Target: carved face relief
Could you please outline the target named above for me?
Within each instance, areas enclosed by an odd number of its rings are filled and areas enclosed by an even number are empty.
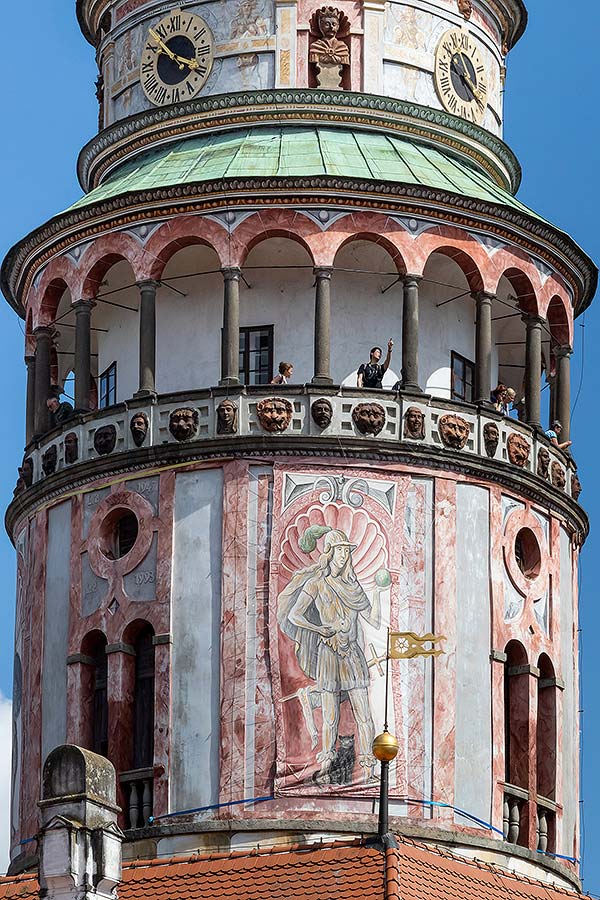
[[[438,424],[438,428],[441,439],[445,446],[458,450],[463,449],[467,442],[470,432],[470,424],[461,417],[455,414],[446,414],[440,417]]]
[[[55,472],[57,464],[57,446],[53,445],[44,452],[42,456],[42,468],[45,475],[48,476]]]
[[[537,465],[537,475],[545,480],[549,480],[550,454],[546,448],[543,447],[538,450]]]
[[[117,435],[115,425],[105,425],[95,431],[94,438],[94,448],[99,455],[108,455],[115,449]]]
[[[198,428],[199,420],[199,416],[198,411],[190,408],[178,408],[171,413],[169,421],[169,430],[173,437],[178,441],[188,441],[195,437]]]
[[[577,501],[580,495],[582,490],[582,486],[580,481],[577,475],[573,472],[571,479],[571,492],[573,499]]]
[[[18,471],[19,472],[19,476],[24,482],[26,487],[30,487],[33,482],[33,462],[31,458],[25,457],[23,460],[22,464]]]
[[[238,410],[236,405],[229,399],[225,399],[217,406],[217,434],[233,434],[237,432],[237,428]]]
[[[524,467],[528,461],[530,453],[530,445],[526,438],[515,432],[509,435],[507,442],[507,451],[510,462],[520,467]]]
[[[140,447],[144,442],[147,435],[149,424],[148,418],[144,412],[138,412],[131,417],[130,424],[130,429],[135,446]]]
[[[289,425],[291,421],[293,409],[291,404],[288,400],[281,398],[265,398],[257,403],[256,410],[257,416],[263,429],[271,433],[281,433],[285,431]]]
[[[317,19],[320,31],[324,38],[330,40],[337,36],[340,26],[340,14],[338,10],[332,7],[324,7],[319,11]]]
[[[495,457],[499,441],[500,435],[498,425],[494,422],[489,422],[484,425],[483,432],[484,442],[486,453],[489,458]]]
[[[385,410],[380,404],[374,403],[363,403],[356,405],[352,411],[352,418],[356,427],[361,434],[370,434],[374,436],[380,433],[384,426],[386,419]]]
[[[565,490],[566,480],[566,474],[564,469],[558,462],[554,461],[551,465],[551,479],[553,486],[554,486],[561,490]]]
[[[64,450],[65,462],[71,464],[76,462],[78,458],[78,438],[76,432],[70,432],[65,436],[64,443]]]
[[[425,418],[423,412],[417,407],[409,407],[404,416],[404,427],[403,434],[404,438],[409,438],[415,440],[423,440],[425,437]]]
[[[324,429],[328,427],[331,423],[333,413],[333,409],[330,401],[325,398],[319,398],[311,405],[311,414],[314,422],[319,428]]]
[[[466,19],[470,19],[472,12],[472,0],[458,0],[458,7],[459,11]]]

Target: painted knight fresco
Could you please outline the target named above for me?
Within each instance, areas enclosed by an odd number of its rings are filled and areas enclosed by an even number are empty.
[[[383,723],[385,692],[385,660],[388,625],[419,629],[426,624],[424,593],[426,582],[423,543],[424,492],[393,481],[334,475],[289,472],[276,475],[274,489],[275,516],[271,556],[271,595],[277,598],[276,614],[271,620],[278,741],[276,787],[279,792],[323,793],[338,792],[357,794],[376,790],[377,771],[372,753],[372,740]],[[405,740],[392,779],[393,793],[406,794],[406,780],[417,763],[420,794],[425,756],[422,727],[409,731],[403,724],[408,703],[424,703],[424,669],[420,663],[405,672],[403,690],[390,680],[390,721]],[[402,668],[395,662],[395,677]],[[411,576],[403,578],[404,565]]]

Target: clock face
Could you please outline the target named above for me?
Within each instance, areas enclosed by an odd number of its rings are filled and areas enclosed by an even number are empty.
[[[478,46],[467,32],[461,29],[451,29],[443,35],[436,50],[435,67],[435,82],[438,95],[446,110],[456,115],[479,124],[483,121],[487,105],[487,74]]]
[[[213,62],[214,40],[212,33],[203,19],[194,14],[175,10],[149,29],[140,65],[140,81],[145,94],[152,103],[161,106],[193,98],[201,89],[209,76]]]

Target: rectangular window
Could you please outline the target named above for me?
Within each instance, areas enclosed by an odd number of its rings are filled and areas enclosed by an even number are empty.
[[[451,398],[467,402],[473,402],[474,396],[475,367],[473,363],[452,350],[451,357]]]
[[[106,408],[116,403],[116,391],[117,363],[113,362],[100,376],[99,395],[99,408]]]
[[[240,327],[239,360],[239,377],[242,384],[251,385],[268,384],[273,376],[273,325],[256,327]]]

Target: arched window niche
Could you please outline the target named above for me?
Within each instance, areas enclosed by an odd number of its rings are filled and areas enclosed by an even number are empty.
[[[87,635],[82,642],[82,656],[88,660],[86,667],[86,674],[82,699],[82,704],[85,711],[84,716],[82,741],[87,748],[100,755],[108,757],[109,712],[108,705],[108,658],[106,653],[107,639],[100,631],[94,631]]]
[[[557,745],[557,681],[552,663],[547,654],[541,654],[538,663],[539,670],[536,737],[536,782],[537,804],[537,826],[538,850],[545,852],[554,852],[555,846]]]
[[[530,759],[529,754],[530,736],[529,713],[529,686],[530,670],[525,649],[518,641],[510,641],[505,648],[506,659],[504,678],[505,777],[503,819],[504,838],[510,843],[528,846],[529,817],[528,812]]]

